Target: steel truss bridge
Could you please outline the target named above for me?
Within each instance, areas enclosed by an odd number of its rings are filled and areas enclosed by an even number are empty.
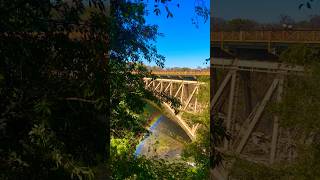
[[[144,78],[145,87],[150,90],[161,93],[165,93],[168,95],[179,99],[182,105],[180,109],[178,114],[175,114],[175,110],[171,108],[170,104],[163,102],[164,107],[169,110],[170,113],[174,119],[182,128],[187,134],[191,140],[194,140],[196,136],[196,132],[199,127],[199,124],[192,124],[192,122],[187,122],[184,118],[183,120],[182,114],[186,112],[195,114],[200,112],[203,107],[198,103],[197,95],[199,92],[200,86],[205,84],[203,82],[173,79],[167,79],[159,78],[155,79],[149,78]]]
[[[300,30],[293,30],[291,31],[252,31],[230,32],[211,32],[211,72],[219,73],[212,82],[211,87],[215,86],[211,102],[211,110],[212,116],[216,116],[223,121],[227,130],[231,135],[231,140],[224,140],[220,147],[214,147],[218,150],[228,155],[235,156],[252,162],[270,165],[279,162],[289,162],[295,158],[297,154],[293,144],[290,131],[279,127],[279,117],[270,113],[266,113],[267,106],[272,103],[280,102],[285,91],[284,85],[286,81],[287,76],[298,76],[303,75],[304,67],[280,63],[274,49],[279,49],[283,50],[294,44],[303,44],[314,47],[320,47],[320,31]],[[229,171],[235,163],[235,159],[223,161],[223,166],[216,167],[212,172],[214,179],[219,179],[223,180],[229,178]],[[261,50],[274,55],[269,59],[259,59]],[[245,53],[250,54],[255,58],[247,59],[243,58]],[[220,54],[222,51],[227,53]]]
[[[284,88],[284,83],[286,75],[300,75],[305,71],[303,67],[284,64],[273,62],[265,62],[248,60],[212,59],[211,63],[211,67],[217,70],[224,71],[223,77],[214,93],[211,103],[211,111],[214,115],[218,115],[221,120],[223,120],[227,131],[231,134],[231,141],[225,140],[222,146],[216,148],[227,154],[235,156],[254,162],[266,164],[272,164],[284,160],[292,159],[293,150],[284,146],[291,146],[287,144],[289,136],[286,130],[279,130],[279,116],[267,116],[263,115],[269,102],[280,102]],[[224,163],[224,168],[218,167],[214,169],[214,176],[218,179],[228,179],[228,168],[231,168],[235,160]],[[257,155],[253,152],[260,152]]]

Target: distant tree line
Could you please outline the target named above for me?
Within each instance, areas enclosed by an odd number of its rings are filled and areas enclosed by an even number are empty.
[[[208,70],[210,69],[209,65],[208,67],[201,67],[199,66],[195,68],[183,67],[178,67],[164,68],[157,66],[147,66],[147,69],[153,71],[165,70],[176,71],[187,71],[202,70]]]
[[[306,20],[298,21],[295,20],[291,17],[287,15],[280,15],[279,20],[278,22],[270,23],[260,23],[256,21],[249,19],[237,18],[229,20],[217,17],[211,17],[211,29],[214,31],[230,31],[251,30],[284,30],[284,29],[288,30],[315,29],[319,29],[320,27],[320,15],[314,15],[310,16],[310,18]]]

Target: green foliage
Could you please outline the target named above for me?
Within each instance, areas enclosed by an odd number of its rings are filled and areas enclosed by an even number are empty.
[[[293,47],[289,49],[282,54],[280,59],[284,62],[296,65],[300,65],[304,66],[306,71],[304,76],[289,76],[287,81],[285,85],[285,91],[282,103],[278,104],[275,108],[276,113],[280,114],[281,119],[281,123],[287,127],[301,129],[307,133],[314,132],[314,131],[319,132],[320,128],[320,124],[319,117],[320,117],[319,110],[320,94],[318,93],[320,90],[320,57],[320,52],[318,49],[314,49],[303,46],[299,46],[297,47]]]
[[[194,176],[198,179],[207,179],[209,178],[210,160],[210,147],[211,149],[210,142],[210,134],[208,127],[207,128],[201,127],[198,132],[197,135],[196,140],[186,146],[185,150],[183,152],[183,157],[187,160],[189,159],[194,161],[195,163],[195,167]]]
[[[237,159],[230,174],[232,178],[241,179],[259,179],[266,180],[277,179],[281,180],[294,179],[301,180],[316,179],[320,179],[320,174],[318,170],[320,163],[320,154],[319,143],[307,146],[300,146],[299,151],[299,157],[294,161],[290,163],[283,163],[275,164],[271,166],[268,166],[251,162],[245,161],[246,160]]]
[[[319,56],[319,50],[315,48],[311,48],[303,45],[296,45],[298,46],[293,46],[289,48],[281,54],[280,59],[280,61],[294,65],[300,65],[305,66],[309,68],[312,68],[315,64],[320,62],[319,59],[318,54]]]
[[[154,0],[153,3],[147,0],[133,0],[130,2],[140,3],[144,3],[144,5],[147,5],[148,3],[152,3],[153,7],[152,9],[146,9],[146,15],[150,14],[147,12],[150,11],[154,13],[155,15],[160,16],[162,12],[165,12],[165,17],[168,18],[173,18],[174,16],[174,12],[173,14],[172,9],[181,7],[180,6],[180,5],[177,1],[167,0]],[[194,0],[194,15],[191,19],[192,24],[194,24],[198,29],[199,21],[199,17],[201,20],[202,18],[205,24],[206,22],[209,18],[210,13],[208,8],[205,4],[205,1],[203,0]]]
[[[239,159],[237,159],[229,175],[233,178],[238,179],[253,180],[257,179],[266,180],[278,179],[282,179],[283,173],[279,168],[281,169],[281,167],[274,168],[266,166],[266,165],[254,163],[247,161]]]
[[[89,15],[88,19],[82,21],[79,16],[83,13],[84,7],[82,3],[70,5],[61,1],[38,1],[28,2],[21,0],[17,0],[9,4],[1,3],[1,13],[1,21],[1,32],[0,55],[3,57],[0,62],[0,72],[1,76],[0,89],[0,117],[1,149],[0,166],[5,178],[16,179],[93,179],[93,171],[89,168],[103,162],[106,157],[106,147],[107,121],[104,116],[109,113],[107,109],[109,97],[105,87],[107,83],[107,61],[103,54],[109,50],[105,37],[101,36],[111,30],[100,21],[110,22],[103,11],[97,10]],[[84,36],[71,37],[74,32],[86,30],[88,33]]]
[[[303,145],[298,148],[299,156],[297,160],[291,165],[289,167],[287,170],[287,174],[291,175],[297,179],[305,179],[303,180],[312,179],[319,179],[320,177],[320,173],[318,170],[320,167],[320,146],[319,142],[316,142],[311,145]]]
[[[243,30],[248,30],[253,29],[256,25],[257,27],[257,23],[251,20],[247,19],[233,19],[227,22],[227,23],[230,28],[230,29],[238,31]]]
[[[136,157],[133,156],[134,147],[138,142],[132,133],[128,132],[127,136],[123,138],[111,138],[111,170],[113,179],[188,179],[188,177],[192,177],[193,173],[192,168],[188,166],[184,163],[174,162],[170,162],[160,159],[148,159],[142,156]]]
[[[225,20],[221,18],[212,17],[211,19],[212,29],[214,31],[239,31],[254,30],[259,28],[263,24],[258,24],[258,23],[252,20],[248,19],[244,19],[238,18],[229,20]]]
[[[209,175],[210,149],[211,149],[210,142],[210,105],[209,107],[210,101],[210,90],[209,86],[210,78],[208,77],[199,77],[198,81],[206,83],[200,86],[199,90],[199,94],[197,96],[198,102],[203,108],[202,112],[194,115],[193,114],[185,113],[183,115],[184,119],[192,119],[192,124],[197,123],[201,125],[197,132],[196,139],[191,143],[187,145],[183,153],[183,157],[186,159],[190,159],[194,161],[196,165],[197,170],[195,172],[195,176],[199,179],[208,179]]]
[[[206,76],[198,77],[198,81],[206,83],[200,87],[199,92],[200,92],[197,96],[199,102],[203,107],[203,111],[198,114],[194,114],[184,113],[183,116],[186,119],[191,119],[193,123],[197,123],[201,124],[200,128],[197,132],[196,140],[187,146],[184,155],[187,158],[193,158],[199,168],[198,174],[203,178],[208,178],[209,172],[210,167],[215,166],[221,163],[222,159],[222,153],[211,147],[218,147],[222,143],[224,138],[230,138],[225,129],[222,120],[217,118],[211,123],[210,114],[210,77]]]
[[[280,14],[279,17],[279,21],[276,21],[268,23],[257,22],[251,19],[243,19],[239,18],[233,19],[228,20],[226,19],[215,17],[211,17],[211,31],[238,31],[242,30],[247,31],[285,31],[299,29],[318,29],[320,26],[320,16],[318,15],[312,15],[307,19],[298,21],[289,16],[284,14]],[[300,4],[301,8],[299,9],[305,8],[312,7],[312,5],[310,1],[306,0],[306,2]]]

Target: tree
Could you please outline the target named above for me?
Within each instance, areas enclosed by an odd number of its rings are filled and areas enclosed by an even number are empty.
[[[88,167],[93,167],[107,160],[108,149],[107,142],[109,109],[108,78],[108,58],[106,54],[110,48],[110,42],[108,33],[111,29],[106,26],[110,21],[101,1],[89,1],[98,7],[89,14],[86,20],[81,19],[81,15],[85,12],[87,5],[81,1],[66,2],[58,1],[32,1],[16,0],[15,3],[9,2],[1,3],[1,30],[0,53],[2,57],[0,72],[1,79],[0,94],[1,100],[0,104],[1,108],[0,118],[1,130],[1,166],[2,178],[15,179],[68,179],[72,177],[82,177],[93,178],[94,172]]]
[[[299,129],[308,134],[299,134],[301,135],[309,137],[311,132],[311,134],[320,132],[320,123],[319,119],[320,115],[318,112],[318,103],[320,98],[319,93],[320,63],[319,55],[320,53],[319,49],[302,46],[295,46],[297,47],[292,47],[285,51],[281,56],[281,60],[287,63],[304,66],[306,71],[304,76],[289,76],[288,81],[286,85],[286,91],[283,102],[279,104],[277,112],[281,115],[282,120],[282,124],[287,127]]]
[[[309,22],[311,27],[314,28],[319,28],[320,26],[320,16],[318,15],[313,15],[312,17],[311,15]]]
[[[226,20],[222,19],[224,18],[212,17],[211,17],[210,24],[211,22],[210,29],[212,31],[216,31],[228,29],[226,28],[227,24]]]
[[[291,17],[287,15],[282,14],[281,16],[280,14],[280,22],[279,20],[280,25],[287,25],[285,26],[290,25],[296,24],[295,23],[295,22],[292,17]]]

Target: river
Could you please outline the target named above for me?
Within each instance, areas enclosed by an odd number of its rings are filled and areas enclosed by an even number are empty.
[[[135,153],[136,156],[143,155],[149,158],[161,158],[171,160],[179,159],[184,148],[186,144],[190,142],[190,138],[188,136],[180,126],[172,120],[168,118],[162,113],[161,113],[159,109],[153,105],[148,102],[144,109],[144,117],[148,119],[148,123],[145,127],[151,132],[145,135],[141,142],[137,145]]]

